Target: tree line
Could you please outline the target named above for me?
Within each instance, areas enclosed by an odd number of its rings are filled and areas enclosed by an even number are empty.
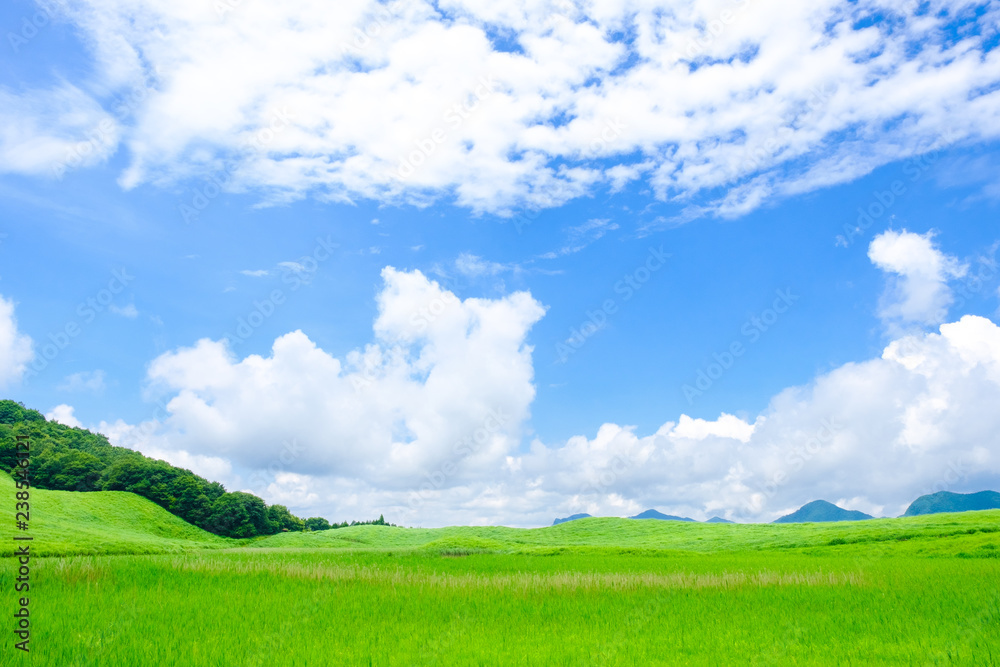
[[[0,399],[0,464],[4,471],[11,472],[17,463],[15,447],[16,435],[28,435],[32,440],[31,483],[35,488],[72,491],[127,491],[145,497],[180,518],[211,533],[225,537],[244,538],[273,534],[284,531],[325,530],[357,525],[387,525],[382,515],[377,520],[330,523],[322,517],[298,518],[283,505],[268,505],[260,498],[247,492],[228,492],[222,484],[204,479],[191,471],[173,466],[161,460],[151,459],[131,449],[111,445],[104,435],[46,420],[40,412],[26,408],[21,403]]]

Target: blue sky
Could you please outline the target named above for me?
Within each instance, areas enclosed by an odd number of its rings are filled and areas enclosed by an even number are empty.
[[[381,512],[409,524],[496,523],[534,526],[577,511],[622,515],[650,507],[695,516],[764,521],[815,498],[878,514],[896,514],[921,491],[997,487],[1000,462],[993,411],[966,397],[996,398],[998,286],[997,152],[1000,66],[995,50],[995,6],[942,6],[912,14],[875,3],[827,3],[785,16],[778,3],[679,3],[668,17],[651,6],[560,5],[531,11],[499,4],[350,3],[336,19],[310,3],[279,10],[240,5],[222,13],[181,5],[92,0],[43,8],[19,1],[0,9],[7,36],[0,77],[5,131],[0,136],[0,283],[4,394],[66,422],[99,429],[116,441],[307,513],[337,519]],[[469,456],[454,444],[482,429],[490,409],[508,415]],[[843,424],[807,459],[793,455],[829,417]],[[809,38],[819,18],[835,28]]]

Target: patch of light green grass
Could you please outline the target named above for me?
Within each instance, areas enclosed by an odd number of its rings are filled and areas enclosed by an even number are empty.
[[[802,665],[858,664],[993,665],[1000,657],[1000,510],[833,524],[725,525],[591,518],[547,528],[461,527],[426,529],[362,526],[312,533],[287,533],[248,541],[220,539],[187,524],[148,501],[128,493],[78,493],[31,490],[32,553],[51,556],[32,559],[32,653],[29,660],[11,651],[0,652],[0,664],[91,665],[291,666],[302,665]],[[13,550],[13,521],[0,522],[0,541],[6,554]],[[13,588],[13,569],[0,570],[0,591]],[[0,475],[0,486],[13,508],[13,481]],[[13,596],[7,596],[3,613],[12,614]]]
[[[991,665],[999,654],[1000,561],[992,559],[820,556],[789,552],[697,553],[638,555],[590,548],[553,555],[492,554],[446,557],[426,551],[290,551],[250,549],[200,554],[47,559],[39,570],[33,657],[37,664],[76,666],[93,665],[289,666],[298,665],[835,665],[942,664]]]
[[[76,492],[30,489],[30,516],[28,532],[19,531],[14,524],[15,483],[10,476],[0,473],[0,497],[4,498],[8,515],[0,523],[0,554],[9,555],[15,552],[14,534],[32,536],[32,552],[41,555],[98,554],[134,554],[176,552],[198,549],[231,547],[242,542],[216,536],[191,525],[148,500],[134,494],[125,492]]]

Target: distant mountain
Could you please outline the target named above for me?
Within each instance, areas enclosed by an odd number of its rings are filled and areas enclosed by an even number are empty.
[[[983,491],[976,493],[962,494],[943,491],[937,493],[921,496],[910,504],[903,516],[913,516],[947,512],[960,512],[993,509],[1000,509],[1000,493],[992,491]]]
[[[713,516],[713,517],[707,520],[706,523],[719,523],[730,524],[735,522],[733,522],[717,516]]]
[[[653,509],[649,509],[637,515],[628,518],[637,519],[652,519],[678,521],[694,522],[694,519],[663,514]]]
[[[824,500],[818,500],[808,503],[795,512],[777,519],[774,523],[828,522],[839,521],[853,521],[870,519],[874,517],[862,512],[846,510]]]
[[[552,525],[556,525],[567,522],[579,519],[586,518],[591,518],[591,515],[584,513],[579,513],[570,516],[566,518],[559,518],[555,519]]]

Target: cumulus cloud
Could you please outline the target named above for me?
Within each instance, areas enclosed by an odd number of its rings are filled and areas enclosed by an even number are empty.
[[[19,331],[14,313],[14,302],[0,297],[0,388],[5,387],[21,379],[27,369],[27,364],[34,359],[34,355],[31,338]]]
[[[500,455],[515,450],[534,395],[531,348],[524,342],[528,331],[544,312],[541,306],[525,292],[494,300],[470,299],[462,301],[419,272],[401,272],[390,267],[383,270],[384,287],[378,298],[379,314],[374,324],[375,342],[340,359],[321,349],[299,330],[276,339],[269,357],[237,359],[224,341],[200,340],[193,346],[164,354],[151,363],[148,373],[152,388],[172,395],[160,423],[149,433],[169,436],[170,447],[224,458],[246,469],[264,469],[283,459],[282,471],[298,474],[356,476],[390,486],[405,487],[416,483],[423,471],[443,465],[471,441],[475,451],[459,464],[453,478],[464,480]]]
[[[74,22],[94,50],[98,87],[129,102],[93,161],[122,140],[130,163],[120,180],[125,187],[213,175],[230,190],[260,189],[268,200],[281,201],[312,195],[333,201],[373,200],[424,205],[445,197],[476,211],[508,212],[518,207],[553,207],[604,185],[614,190],[640,179],[661,199],[684,201],[702,197],[689,212],[735,217],[771,200],[855,179],[886,163],[956,143],[996,139],[1000,96],[1000,52],[993,48],[998,10],[947,0],[926,3],[877,1],[790,3],[774,0],[725,5],[713,0],[681,0],[665,10],[662,3],[640,0],[613,3],[351,0],[331,13],[325,3],[178,3],[167,0],[80,0],[64,6],[65,19]],[[85,128],[98,126],[102,112],[88,96],[69,86],[49,93],[6,93],[3,109],[12,109],[2,147],[9,169],[33,173],[64,154]],[[47,121],[44,108],[77,111]]]
[[[774,397],[765,411],[750,422],[725,414],[715,421],[694,420],[684,416],[643,437],[630,428],[606,423],[593,438],[579,436],[549,448],[538,442],[511,464],[521,477],[510,475],[506,490],[519,508],[537,520],[579,512],[621,516],[650,507],[702,519],[718,514],[734,520],[771,520],[817,498],[878,514],[899,515],[916,496],[944,489],[967,491],[995,488],[1000,482],[1000,418],[993,406],[1000,389],[1000,327],[985,318],[969,316],[942,326],[939,333],[922,333],[892,341],[880,358],[846,365],[821,376],[807,386],[790,388]],[[514,489],[535,494],[528,502]]]
[[[889,230],[875,237],[869,247],[868,255],[872,262],[881,269],[893,275],[893,280],[881,301],[880,316],[891,324],[903,325],[910,324],[930,325],[939,324],[944,321],[953,297],[948,281],[965,275],[969,267],[955,258],[941,252],[934,243],[932,232],[922,235],[904,231],[899,232]]]
[[[1000,485],[1000,417],[994,402],[1000,391],[1000,326],[977,315],[893,340],[878,358],[846,365],[776,395],[761,414],[747,418],[724,413],[713,421],[681,415],[645,435],[632,426],[606,423],[594,434],[575,436],[562,443],[524,442],[535,388],[528,333],[545,309],[526,292],[493,299],[460,299],[422,274],[385,268],[371,344],[337,358],[298,331],[279,337],[268,355],[237,358],[224,342],[207,340],[156,357],[149,367],[150,392],[164,396],[155,415],[141,424],[102,424],[100,428],[115,441],[289,506],[301,513],[339,519],[384,515],[410,525],[478,524],[541,525],[573,512],[625,516],[650,507],[703,520],[716,514],[735,520],[771,520],[817,497],[876,514],[897,515],[918,495],[943,489],[970,491]]]
[[[113,445],[131,448],[152,458],[166,461],[172,465],[191,470],[212,481],[219,481],[232,490],[239,489],[240,476],[233,474],[233,467],[230,461],[222,458],[189,451],[178,446],[178,441],[168,434],[156,431],[160,426],[158,419],[168,413],[163,409],[158,407],[151,419],[136,425],[130,424],[120,419],[113,422],[102,421],[90,429],[105,435]]]
[[[75,428],[82,428],[82,424],[75,416],[73,407],[66,404],[61,404],[56,406],[51,410],[45,414],[45,418],[50,421],[54,421],[67,426]]]

